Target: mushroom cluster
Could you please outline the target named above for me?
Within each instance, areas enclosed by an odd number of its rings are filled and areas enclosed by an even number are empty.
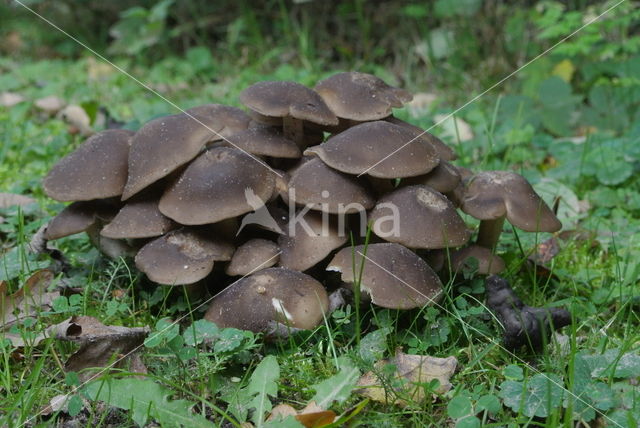
[[[410,309],[438,301],[443,286],[437,272],[455,272],[471,257],[479,260],[478,272],[490,275],[504,269],[504,262],[493,253],[505,220],[525,231],[556,232],[562,225],[522,175],[504,171],[473,172],[451,164],[457,158],[453,150],[434,136],[393,116],[391,109],[401,107],[413,97],[374,76],[357,72],[344,72],[322,80],[313,89],[291,81],[257,82],[239,95],[247,111],[214,103],[150,121],[135,132],[117,129],[98,132],[57,163],[43,181],[45,193],[55,200],[72,202],[49,223],[44,236],[50,240],[85,231],[97,247],[111,257],[134,256],[136,267],[155,283],[170,285],[194,284],[207,278],[218,284],[229,284],[228,278],[240,278],[213,299],[205,317],[223,327],[236,327],[261,332],[292,328],[309,329],[319,324],[330,305],[326,288],[332,284],[351,289],[355,283],[374,304],[389,308]],[[477,239],[470,245],[471,231],[457,210],[481,220]]]

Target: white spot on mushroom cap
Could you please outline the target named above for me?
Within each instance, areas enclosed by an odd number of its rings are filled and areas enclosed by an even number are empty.
[[[272,297],[272,304],[276,311],[277,312],[283,314],[288,321],[292,322],[294,320],[293,319],[292,315],[288,312],[284,306],[284,302],[283,301],[279,299],[274,297],[273,299]]]

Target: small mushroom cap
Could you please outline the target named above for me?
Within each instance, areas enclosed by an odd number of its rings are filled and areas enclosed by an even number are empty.
[[[127,183],[122,196],[124,201],[153,183],[168,175],[179,167],[195,158],[200,152],[207,142],[215,138],[215,134],[202,124],[202,119],[195,119],[185,114],[179,114],[155,119],[145,124],[133,137],[128,162],[129,167]]]
[[[305,212],[303,208],[295,218],[290,218],[288,223],[278,241],[281,251],[279,265],[293,270],[304,271],[314,266],[330,254],[334,249],[338,248],[347,242],[347,234],[336,226],[334,219],[328,219],[324,222],[322,213],[314,211]],[[329,216],[324,214],[325,218]]]
[[[274,189],[274,174],[242,151],[232,148],[216,147],[206,151],[193,161],[173,184],[169,186],[160,200],[159,209],[163,214],[181,224],[192,225],[214,223],[258,209],[271,197]]]
[[[378,120],[390,115],[393,107],[402,107],[404,103],[408,102],[413,98],[411,94],[405,90],[393,87],[387,84],[381,79],[370,74],[355,72],[342,72],[329,77],[317,83],[315,89],[334,113],[341,118],[362,121]]]
[[[222,241],[218,241],[200,232],[188,229],[177,229],[163,236],[151,241],[141,248],[135,258],[136,267],[147,275],[150,280],[160,284],[175,285],[189,284],[194,283],[207,276],[211,271],[215,261],[227,261],[231,259],[234,249],[232,245]]]
[[[379,306],[394,309],[410,309],[433,303],[438,300],[442,292],[442,285],[438,277],[425,261],[408,249],[400,245],[391,243],[382,243],[365,246],[348,247],[339,251],[329,264],[326,270],[340,272],[343,281],[352,286],[359,274],[364,260],[364,266],[360,280],[361,290],[369,295],[373,303]]]
[[[157,195],[145,195],[142,197],[135,197],[129,200],[120,210],[113,220],[102,229],[100,234],[104,237],[119,239],[149,238],[159,236],[164,234],[176,227],[175,223],[160,212],[158,206],[159,199]]]
[[[487,171],[476,174],[468,180],[461,202],[461,209],[466,213],[480,220],[493,220],[505,216],[512,225],[528,232],[555,232],[561,229],[562,224],[548,206],[535,191],[529,182],[519,174],[508,171]]]
[[[253,154],[261,156],[267,156],[277,158],[290,158],[295,159],[300,158],[302,154],[299,148],[294,141],[284,137],[281,132],[272,127],[263,126],[261,127],[253,127],[230,136],[226,140],[230,143],[221,143],[224,144],[230,144],[237,148],[241,149]]]
[[[240,95],[240,101],[249,108],[264,116],[279,117],[289,116],[297,119],[304,120],[323,125],[338,125],[338,119],[318,94],[311,89],[298,83],[289,81],[263,81],[252,85],[244,90]]]
[[[314,157],[303,163],[292,172],[288,185],[287,199],[289,195],[295,195],[295,203],[302,205],[308,205],[311,209],[336,214],[353,213],[368,210],[374,206],[375,200],[371,194],[356,178],[330,168],[320,159]]]
[[[114,129],[102,131],[89,138],[74,151],[60,160],[51,170],[43,182],[44,191],[50,197],[59,201],[81,201],[114,197],[122,194],[127,178],[127,160],[130,148],[129,143],[134,132]]]
[[[411,248],[435,249],[439,248],[456,247],[464,244],[470,239],[470,232],[453,205],[448,199],[438,192],[426,186],[419,185],[400,188],[386,195],[378,201],[376,207],[372,210],[369,221],[375,234],[387,241],[399,243]]]
[[[421,128],[402,120],[392,116],[391,116],[384,119],[384,120],[397,125],[402,126],[414,133],[414,136],[419,135],[421,136],[419,138],[432,145],[436,151],[439,158],[445,160],[449,161],[457,159],[458,157],[454,150],[445,144],[444,142],[434,135],[425,131]]]
[[[484,275],[488,275],[497,274],[505,270],[506,266],[504,260],[500,257],[492,253],[492,250],[478,245],[470,245],[470,246],[451,251],[449,258],[452,269],[454,272],[458,272],[464,268],[472,257],[478,261],[477,273]]]
[[[456,167],[445,161],[441,160],[439,164],[430,172],[424,175],[406,178],[401,181],[401,185],[414,185],[419,184],[428,186],[441,193],[446,193],[455,190],[461,180],[461,176]]]
[[[222,328],[230,327],[257,332],[264,332],[272,321],[280,322],[294,328],[305,329],[311,329],[315,327],[322,321],[324,313],[328,310],[329,302],[327,294],[323,286],[313,278],[303,273],[281,268],[268,268],[241,279],[233,284],[213,299],[204,317]]]
[[[251,119],[243,110],[235,107],[218,104],[206,104],[186,110],[186,112],[197,117],[210,128],[217,132],[211,136],[210,141],[215,141],[223,139],[247,129],[249,126]]]
[[[230,262],[226,269],[226,273],[231,276],[244,276],[259,270],[273,266],[278,262],[280,250],[278,246],[274,242],[264,239],[251,239],[236,249]]]
[[[439,159],[435,150],[431,145],[420,139],[415,139],[415,134],[400,126],[383,121],[375,121],[360,124],[330,138],[323,144],[308,148],[303,154],[308,155],[317,155],[330,167],[349,174],[366,174],[381,178],[398,178],[415,176],[425,174],[437,166]]]
[[[65,107],[66,103],[63,99],[54,95],[51,95],[38,99],[34,102],[35,107],[50,115],[54,115]]]
[[[111,220],[119,208],[105,201],[96,200],[98,201],[83,201],[75,202],[67,206],[50,221],[44,233],[45,240],[53,240],[86,231],[100,220],[107,221]]]

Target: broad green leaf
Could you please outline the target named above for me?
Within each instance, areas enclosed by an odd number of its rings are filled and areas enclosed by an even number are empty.
[[[278,386],[276,382],[279,379],[280,373],[279,365],[275,356],[270,355],[266,357],[260,362],[251,376],[249,384],[247,388],[247,392],[254,396],[250,404],[255,410],[252,419],[258,428],[263,425],[265,413],[270,411],[272,407],[269,397],[277,397]]]
[[[153,418],[163,426],[172,427],[189,426],[187,427],[210,428],[216,426],[201,415],[195,413],[191,410],[195,403],[184,400],[170,400],[169,397],[173,394],[171,390],[151,380],[145,379],[128,378],[120,379],[109,378],[92,382],[82,390],[90,399],[103,401],[112,406],[131,412],[131,417],[138,425],[143,426],[149,421],[149,417]]]
[[[483,395],[477,401],[475,410],[478,412],[486,411],[494,415],[498,413],[501,408],[501,404],[498,398],[494,395]]]
[[[357,383],[360,373],[357,367],[352,366],[346,359],[340,359],[340,371],[335,375],[311,387],[317,392],[311,400],[315,402],[321,408],[328,409],[335,400],[340,403],[348,399]]]
[[[522,413],[528,417],[547,417],[555,407],[556,408],[562,404],[563,391],[562,380],[558,375],[539,373],[521,382],[508,380],[504,382],[500,385],[500,396],[503,400],[504,404],[514,410],[515,412]]]
[[[368,364],[372,364],[376,361],[382,359],[386,350],[386,339],[390,332],[390,328],[382,328],[369,333],[361,339],[359,350],[359,356]]]
[[[191,326],[186,329],[183,334],[185,341],[186,345],[193,346],[202,343],[203,341],[212,339],[218,336],[221,330],[213,323],[204,319],[202,319],[197,321]]]
[[[447,414],[453,419],[460,419],[469,415],[473,415],[473,409],[471,401],[468,396],[464,396],[459,395],[452,398],[449,402],[447,406]]]
[[[480,428],[481,426],[481,422],[477,417],[473,416],[467,416],[463,418],[458,420],[455,425],[455,428]]]
[[[516,365],[512,365],[514,364],[506,366],[503,370],[503,374],[505,378],[512,380],[522,380],[524,376],[522,367]]]

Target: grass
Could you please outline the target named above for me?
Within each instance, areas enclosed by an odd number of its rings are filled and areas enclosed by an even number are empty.
[[[301,409],[315,394],[314,386],[340,372],[344,356],[362,372],[373,369],[372,362],[362,357],[362,343],[372,344],[377,359],[391,357],[398,346],[410,353],[457,357],[460,369],[452,379],[453,389],[435,399],[402,407],[369,401],[354,393],[330,406],[337,414],[355,414],[349,426],[492,426],[576,426],[576,419],[613,426],[631,426],[640,419],[640,405],[636,385],[640,366],[627,377],[606,370],[606,365],[637,357],[640,346],[638,279],[640,272],[638,242],[640,238],[638,156],[636,152],[619,157],[620,148],[637,144],[640,133],[631,126],[615,132],[602,128],[580,145],[562,139],[579,135],[580,121],[563,136],[551,131],[557,108],[543,93],[531,94],[530,83],[552,77],[549,67],[508,86],[498,97],[490,95],[460,112],[455,118],[469,124],[476,135],[470,141],[462,141],[458,122],[448,140],[461,156],[458,164],[476,169],[515,169],[540,186],[550,178],[564,210],[565,230],[576,232],[560,243],[560,252],[541,270],[526,260],[548,236],[505,230],[497,251],[508,262],[507,277],[528,305],[563,305],[571,310],[575,321],[538,356],[530,354],[513,355],[501,348],[499,327],[485,309],[482,281],[470,274],[447,282],[441,306],[402,312],[368,306],[344,308],[330,315],[322,326],[274,344],[252,335],[237,339],[233,346],[215,352],[200,344],[188,345],[189,326],[200,317],[206,307],[193,311],[205,298],[190,298],[186,290],[155,287],[137,272],[131,260],[108,261],[101,257],[84,236],[67,237],[55,243],[69,258],[73,267],[64,280],[83,289],[79,303],[68,300],[49,313],[39,313],[14,331],[27,337],[72,315],[94,315],[106,324],[150,327],[162,332],[162,319],[184,317],[179,333],[141,351],[151,379],[168,390],[172,400],[183,399],[194,404],[194,409],[219,426],[239,425],[241,411],[234,411],[233,400],[249,383],[262,355],[276,355],[280,372],[275,403],[287,402]],[[11,290],[15,290],[46,261],[27,254],[25,243],[62,205],[45,197],[39,182],[52,165],[82,141],[61,119],[42,117],[28,101],[12,108],[0,108],[0,192],[27,194],[37,199],[37,206],[0,211],[1,266]],[[132,81],[85,56],[75,61],[59,59],[21,61],[1,57],[0,91],[15,90],[31,100],[53,93],[92,111],[104,107],[112,118],[133,129],[157,115],[174,113],[171,107]],[[242,67],[231,60],[215,62],[217,80],[211,80],[206,68],[193,70],[183,59],[169,56],[149,67],[118,59],[119,64],[184,108],[213,101],[236,105],[239,90],[258,80],[287,79],[309,84],[333,71],[330,65],[312,62],[302,67],[272,64],[279,53],[274,50]],[[19,350],[0,340],[0,426],[53,425],[54,417],[35,417],[55,395],[72,393],[78,381],[64,372],[62,364],[76,350],[72,344],[51,339]],[[135,426],[131,413],[90,400],[77,417],[81,424]],[[538,398],[546,409],[544,416],[530,415],[504,391],[533,388],[541,373],[557,380],[566,391],[562,400],[553,397],[551,384],[520,397],[520,405]],[[398,115],[426,128],[435,113],[447,113],[457,107],[446,101],[469,95],[453,88],[439,88],[440,101],[418,116],[406,108]],[[419,83],[406,82],[411,91],[426,92]],[[567,97],[560,109],[579,106]],[[461,414],[452,403],[474,409]],[[613,361],[595,358],[612,351]],[[597,409],[592,418],[584,400]],[[289,37],[296,38],[299,31],[288,27]],[[498,402],[497,408],[482,407],[493,400]],[[446,129],[440,126],[433,131],[441,135]],[[111,378],[126,378],[126,371]],[[367,31],[367,22],[358,22]]]

